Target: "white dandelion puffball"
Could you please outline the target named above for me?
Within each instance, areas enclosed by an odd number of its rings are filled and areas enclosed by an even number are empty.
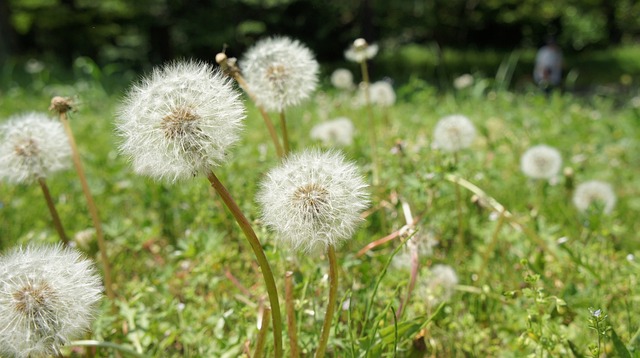
[[[325,145],[347,146],[352,144],[355,129],[351,120],[345,117],[340,117],[333,120],[321,123],[313,127],[310,133],[310,137],[315,140],[320,140]]]
[[[558,174],[562,166],[562,158],[560,152],[556,149],[548,145],[540,144],[532,147],[525,151],[521,158],[521,169],[526,176],[535,179],[550,179]]]
[[[377,81],[368,86],[369,87],[370,99],[373,104],[378,105],[382,107],[389,107],[395,104],[396,99],[396,95],[391,84],[386,81]]]
[[[470,146],[475,138],[476,131],[474,125],[466,116],[460,115],[450,115],[439,120],[435,127],[433,136],[435,146],[440,149],[447,152],[455,152]]]
[[[70,164],[71,148],[62,124],[49,118],[46,114],[33,112],[13,116],[9,118],[7,122],[0,126],[0,177],[12,183],[23,183],[32,182],[40,178],[45,178],[54,172],[68,168]]]
[[[456,286],[459,282],[458,277],[454,269],[448,265],[436,264],[424,275],[421,275],[421,280],[419,288],[419,293],[426,301],[428,306],[434,306],[442,302],[449,300],[453,294]]]
[[[116,120],[117,132],[123,139],[119,150],[131,158],[134,170],[138,173],[158,179],[166,179],[172,181],[189,178],[197,174],[206,173],[227,159],[227,149],[238,140],[238,135],[245,117],[245,109],[238,92],[234,90],[228,78],[207,64],[193,61],[172,62],[153,71],[152,75],[130,89],[120,109]]]
[[[362,221],[359,214],[367,208],[369,203],[367,185],[354,164],[345,161],[343,155],[336,151],[322,152],[314,149],[297,154],[290,155],[282,165],[271,170],[263,181],[257,199],[262,209],[262,218],[264,223],[276,232],[276,239],[297,251],[303,251],[307,253],[315,253],[326,250],[330,245],[337,247],[352,237],[357,227]]]
[[[453,84],[455,89],[460,90],[471,86],[474,82],[474,77],[470,74],[467,73],[460,76],[454,79]]]
[[[83,258],[79,251],[57,245],[39,247],[33,246],[22,249],[16,249],[0,256],[0,354],[12,357],[60,356],[60,347],[72,340],[79,338],[89,329],[102,295],[102,284],[93,263]]]
[[[592,205],[600,205],[605,214],[610,214],[612,211],[616,203],[616,196],[610,184],[602,181],[593,180],[585,182],[577,186],[573,196],[573,202],[577,209],[582,212],[586,212]]]
[[[351,46],[344,52],[345,58],[350,61],[358,63],[361,63],[367,60],[371,59],[377,55],[379,48],[377,44],[368,44],[365,39],[360,38],[355,40]]]
[[[240,63],[241,70],[251,90],[256,97],[258,103],[268,111],[282,112],[286,108],[296,105],[309,97],[317,87],[319,67],[314,55],[308,48],[298,41],[285,37],[272,37],[258,41],[255,45],[248,49]]]
[[[349,69],[339,68],[332,72],[330,80],[333,86],[339,89],[346,90],[350,90],[354,88],[353,75]]]

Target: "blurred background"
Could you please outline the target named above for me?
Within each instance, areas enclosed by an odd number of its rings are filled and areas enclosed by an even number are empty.
[[[373,77],[388,77],[401,84],[416,75],[443,88],[450,86],[453,78],[465,73],[488,77],[508,75],[508,86],[517,88],[530,81],[536,51],[550,35],[554,37],[565,55],[565,73],[571,87],[577,91],[591,88],[596,83],[618,87],[633,86],[640,80],[640,2],[633,0],[393,0],[134,0],[0,0],[0,59],[3,83],[27,81],[36,73],[47,71],[49,78],[63,77],[74,71],[89,72],[98,70],[102,80],[127,81],[155,65],[180,57],[197,58],[209,61],[226,46],[228,55],[238,57],[259,38],[277,34],[298,38],[315,52],[326,73],[344,64],[343,52],[356,37],[380,44],[381,52],[373,63]]]

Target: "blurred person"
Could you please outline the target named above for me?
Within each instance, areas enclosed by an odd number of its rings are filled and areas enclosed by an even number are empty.
[[[549,37],[547,41],[546,45],[541,47],[536,54],[534,71],[533,76],[535,82],[547,95],[555,87],[560,85],[562,77],[562,71],[563,59],[562,52],[560,48],[553,37]]]

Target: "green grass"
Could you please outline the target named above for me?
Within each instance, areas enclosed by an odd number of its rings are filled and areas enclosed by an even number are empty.
[[[610,354],[620,353],[620,342],[638,355],[640,320],[639,258],[628,260],[627,255],[640,256],[638,213],[640,209],[640,109],[629,104],[628,97],[598,95],[585,98],[557,93],[548,98],[533,92],[492,91],[492,81],[477,78],[474,86],[459,92],[438,93],[434,87],[414,76],[398,89],[398,103],[387,112],[377,111],[383,186],[372,195],[373,206],[382,208],[372,213],[350,243],[337,250],[341,280],[338,294],[350,309],[338,309],[327,352],[333,356],[461,356],[588,356],[598,338],[590,327],[590,308],[603,310],[619,341],[607,332],[604,348]],[[125,159],[118,154],[112,119],[122,91],[106,90],[90,77],[69,84],[53,85],[44,82],[35,90],[15,85],[4,89],[0,97],[0,119],[22,111],[46,111],[51,95],[76,96],[81,106],[70,116],[91,187],[103,221],[115,276],[118,313],[111,313],[106,298],[88,339],[117,343],[146,355],[161,357],[236,357],[255,344],[259,305],[266,300],[266,291],[250,250],[233,219],[204,177],[169,185],[134,175]],[[273,245],[272,234],[260,225],[258,208],[254,198],[261,176],[278,162],[259,113],[248,102],[249,114],[241,142],[231,152],[232,160],[215,171],[252,222],[264,246],[283,298],[285,270],[294,269],[300,348],[308,357],[314,352],[320,334],[328,290],[326,258],[297,255]],[[428,306],[419,282],[402,318],[394,323],[393,314],[408,288],[409,272],[392,265],[383,271],[395,250],[404,254],[398,238],[357,258],[356,252],[370,242],[398,230],[405,224],[401,202],[406,201],[416,216],[423,212],[416,235],[430,235],[439,241],[432,254],[419,257],[422,277],[433,264],[450,264],[457,272],[460,284],[442,307]],[[38,186],[0,184],[0,250],[30,243],[57,242]],[[353,120],[358,131],[353,145],[343,149],[347,157],[357,163],[368,177],[371,169],[366,113],[338,101],[338,94],[328,90],[324,101],[312,101],[287,113],[294,150],[317,146],[308,137],[309,129],[324,117],[347,116]],[[599,218],[601,224],[592,231],[570,202],[572,184],[596,178],[612,183],[619,200],[612,215]],[[49,184],[67,233],[74,235],[92,227],[80,185],[72,170],[49,178]],[[542,142],[557,147],[574,175],[539,188],[519,171],[519,157],[528,147]],[[465,114],[474,122],[479,134],[471,149],[463,151],[455,168],[451,157],[431,148],[432,131],[438,118],[455,113]],[[445,178],[452,173],[473,183],[512,212],[514,220],[495,230],[499,220],[468,191],[463,188],[464,242],[458,242],[454,184]],[[544,250],[526,233],[513,227],[516,221],[542,239],[549,250]],[[81,249],[98,261],[97,245],[93,242]],[[493,234],[498,238],[493,253],[485,254]],[[103,347],[96,356],[115,356],[114,351]],[[232,274],[247,293],[229,279]],[[391,151],[399,143],[403,151]],[[370,301],[370,316],[364,317]]]

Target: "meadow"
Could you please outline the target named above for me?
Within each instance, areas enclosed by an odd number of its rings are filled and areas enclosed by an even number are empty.
[[[631,87],[623,93],[604,92],[585,95],[556,91],[547,96],[532,85],[513,93],[494,79],[476,76],[468,87],[443,92],[417,75],[395,85],[397,101],[389,108],[374,108],[380,165],[379,184],[369,186],[371,206],[361,214],[364,220],[352,239],[336,250],[339,266],[338,303],[326,354],[334,357],[564,356],[638,356],[640,352],[640,288],[640,236],[640,93]],[[126,158],[119,153],[113,119],[132,76],[114,80],[106,71],[85,63],[74,78],[61,82],[34,76],[30,85],[6,86],[0,95],[0,121],[16,113],[47,110],[52,96],[70,96],[77,105],[69,116],[104,229],[114,277],[115,306],[105,297],[87,338],[99,342],[86,349],[71,344],[63,353],[70,356],[235,357],[253,353],[267,297],[260,270],[234,219],[204,177],[165,184],[134,174]],[[274,242],[274,234],[263,225],[256,198],[262,178],[279,162],[260,114],[251,101],[244,97],[248,112],[240,141],[229,150],[229,161],[215,170],[255,229],[272,268],[280,294],[284,321],[285,273],[291,270],[300,355],[311,356],[317,347],[329,293],[327,257],[295,253]],[[350,118],[356,129],[352,144],[340,148],[348,160],[353,161],[371,184],[373,170],[367,110],[351,106],[355,93],[332,88],[328,79],[331,73],[323,70],[320,87],[310,100],[287,111],[291,148],[294,153],[309,148],[331,148],[309,137],[313,125],[338,117]],[[38,186],[0,183],[0,251],[31,243],[56,243],[58,239]],[[76,247],[101,264],[97,245],[79,180],[71,169],[47,179],[62,222]],[[478,132],[471,146],[453,155],[433,147],[433,131],[440,117],[461,113],[470,119]],[[562,154],[562,171],[550,180],[532,180],[522,173],[519,159],[528,148],[538,144],[552,145]],[[575,187],[591,179],[610,183],[618,199],[610,215],[596,209],[583,213],[571,203]],[[444,264],[455,271],[456,282],[439,282],[434,269]],[[273,341],[268,326],[265,356],[273,355]],[[356,80],[360,78],[356,63],[350,66]],[[408,241],[419,248],[412,259]],[[414,292],[406,296],[414,276]],[[285,338],[285,356],[291,351]]]

